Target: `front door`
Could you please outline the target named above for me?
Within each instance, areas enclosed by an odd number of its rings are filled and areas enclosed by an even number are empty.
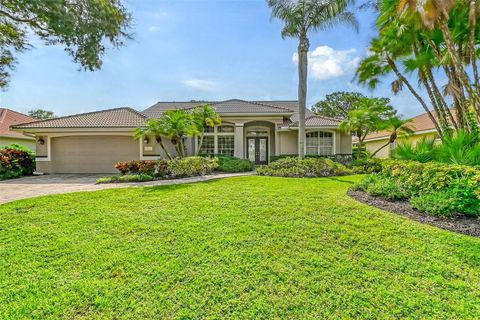
[[[258,165],[263,164],[267,164],[268,160],[268,137],[248,137],[247,140],[247,155],[248,159]]]

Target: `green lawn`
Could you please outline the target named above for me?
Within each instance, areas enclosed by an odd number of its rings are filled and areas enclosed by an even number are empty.
[[[0,319],[33,318],[104,319],[235,318],[281,318],[302,319],[367,318],[396,319],[400,318],[471,319],[480,318],[480,239],[456,234],[418,223],[359,203],[346,196],[346,190],[358,177],[303,179],[273,178],[251,176],[177,186],[120,189],[52,196],[20,201],[0,206]]]

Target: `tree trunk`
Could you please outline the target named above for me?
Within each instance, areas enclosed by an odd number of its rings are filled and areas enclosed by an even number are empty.
[[[298,157],[303,160],[305,153],[305,111],[306,107],[307,85],[308,59],[309,41],[306,34],[300,35],[300,42],[298,48],[298,54],[299,58],[298,63],[299,78],[298,89],[299,110],[298,133]]]
[[[199,135],[199,140],[198,142],[196,155],[199,155],[201,148],[201,147],[203,143],[204,134],[203,133]]]
[[[170,154],[165,147],[163,143],[163,140],[161,136],[157,136],[156,139],[157,139],[159,144],[160,144],[160,146],[166,155],[169,160],[173,159],[172,158]]]
[[[375,155],[380,151],[386,147],[390,144],[390,141],[387,142],[387,143],[383,145],[373,153],[370,157],[370,158],[374,158]]]
[[[396,65],[394,61],[387,55],[387,61],[389,65],[397,76],[399,80],[403,82],[408,88],[411,93],[412,93],[422,106],[426,112],[430,119],[434,125],[442,140],[443,140],[443,133],[438,123],[432,114],[424,100],[423,100],[406,78],[401,74]]]
[[[443,34],[446,46],[452,60],[453,65],[455,73],[462,85],[467,91],[470,99],[474,107],[478,119],[480,119],[480,107],[478,101],[477,96],[472,87],[468,75],[463,67],[462,62],[455,48],[455,44],[452,36],[448,26],[448,22],[446,14],[443,15],[445,16],[441,19],[439,24]]]
[[[471,0],[470,3],[469,19],[470,37],[469,41],[470,51],[470,56],[472,68],[474,76],[474,81],[475,87],[478,91],[479,87],[479,77],[476,60],[477,60],[475,44],[476,19],[476,2],[475,0]]]
[[[420,77],[421,82],[424,84],[425,88],[430,99],[432,104],[433,108],[437,115],[440,123],[440,127],[441,127],[443,133],[448,134],[449,129],[449,125],[448,121],[446,117],[446,113],[442,106],[438,104],[440,103],[439,102],[435,96],[428,80],[427,73],[422,70],[421,72],[423,73]],[[426,68],[421,68],[424,69]]]
[[[178,144],[180,153],[180,157],[183,158],[185,157],[185,148],[183,142],[183,138],[179,138],[179,142]]]
[[[445,100],[443,95],[441,93],[436,83],[430,68],[428,68],[427,71],[427,77],[431,84],[431,86],[433,93],[436,98],[439,105],[439,107],[443,108],[446,112],[449,118],[450,122],[458,132],[459,128],[457,122]]]
[[[380,151],[389,145],[396,141],[396,140],[398,136],[396,129],[392,132],[387,143],[383,145],[372,154],[370,158],[372,158]]]

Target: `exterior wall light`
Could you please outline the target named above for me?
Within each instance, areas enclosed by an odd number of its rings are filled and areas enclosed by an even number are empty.
[[[44,139],[42,138],[41,138],[37,140],[37,143],[40,145],[44,145],[45,143]]]
[[[144,138],[143,142],[146,144],[150,143],[149,142],[149,138],[147,137],[145,138]]]

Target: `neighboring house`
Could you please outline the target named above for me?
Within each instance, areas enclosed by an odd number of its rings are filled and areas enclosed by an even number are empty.
[[[128,108],[120,108],[74,115],[14,126],[15,131],[36,135],[37,143],[37,171],[48,173],[105,173],[116,172],[112,165],[118,161],[133,160],[155,160],[165,156],[154,136],[138,140],[133,139],[134,129],[144,126],[149,118],[160,118],[164,111],[174,109],[190,109],[203,104],[210,104],[222,118],[222,124],[206,131],[201,149],[202,154],[224,154],[252,160],[257,164],[267,164],[272,155],[288,155],[297,154],[298,118],[299,105],[297,101],[247,101],[235,99],[218,102],[194,101],[190,102],[160,102],[141,112]],[[308,109],[306,123],[306,154],[351,157],[352,150],[351,135],[340,132],[338,120],[314,115]],[[196,138],[190,138],[185,142],[187,154],[192,156],[196,151]],[[166,146],[174,156],[176,151],[168,140]]]
[[[388,158],[395,147],[399,144],[408,142],[414,145],[423,138],[436,139],[438,138],[437,132],[433,123],[426,112],[411,119],[412,121],[410,125],[414,131],[414,134],[410,136],[401,136],[393,143],[384,148],[375,155],[376,158]],[[387,131],[378,132],[369,134],[364,141],[365,145],[367,151],[372,154],[382,146],[388,142],[391,133]]]
[[[4,108],[0,108],[0,148],[12,144],[16,144],[24,146],[35,152],[36,143],[35,138],[31,136],[27,136],[19,132],[13,131],[9,128],[13,125],[35,121],[35,119],[26,115],[17,112],[9,109]]]

